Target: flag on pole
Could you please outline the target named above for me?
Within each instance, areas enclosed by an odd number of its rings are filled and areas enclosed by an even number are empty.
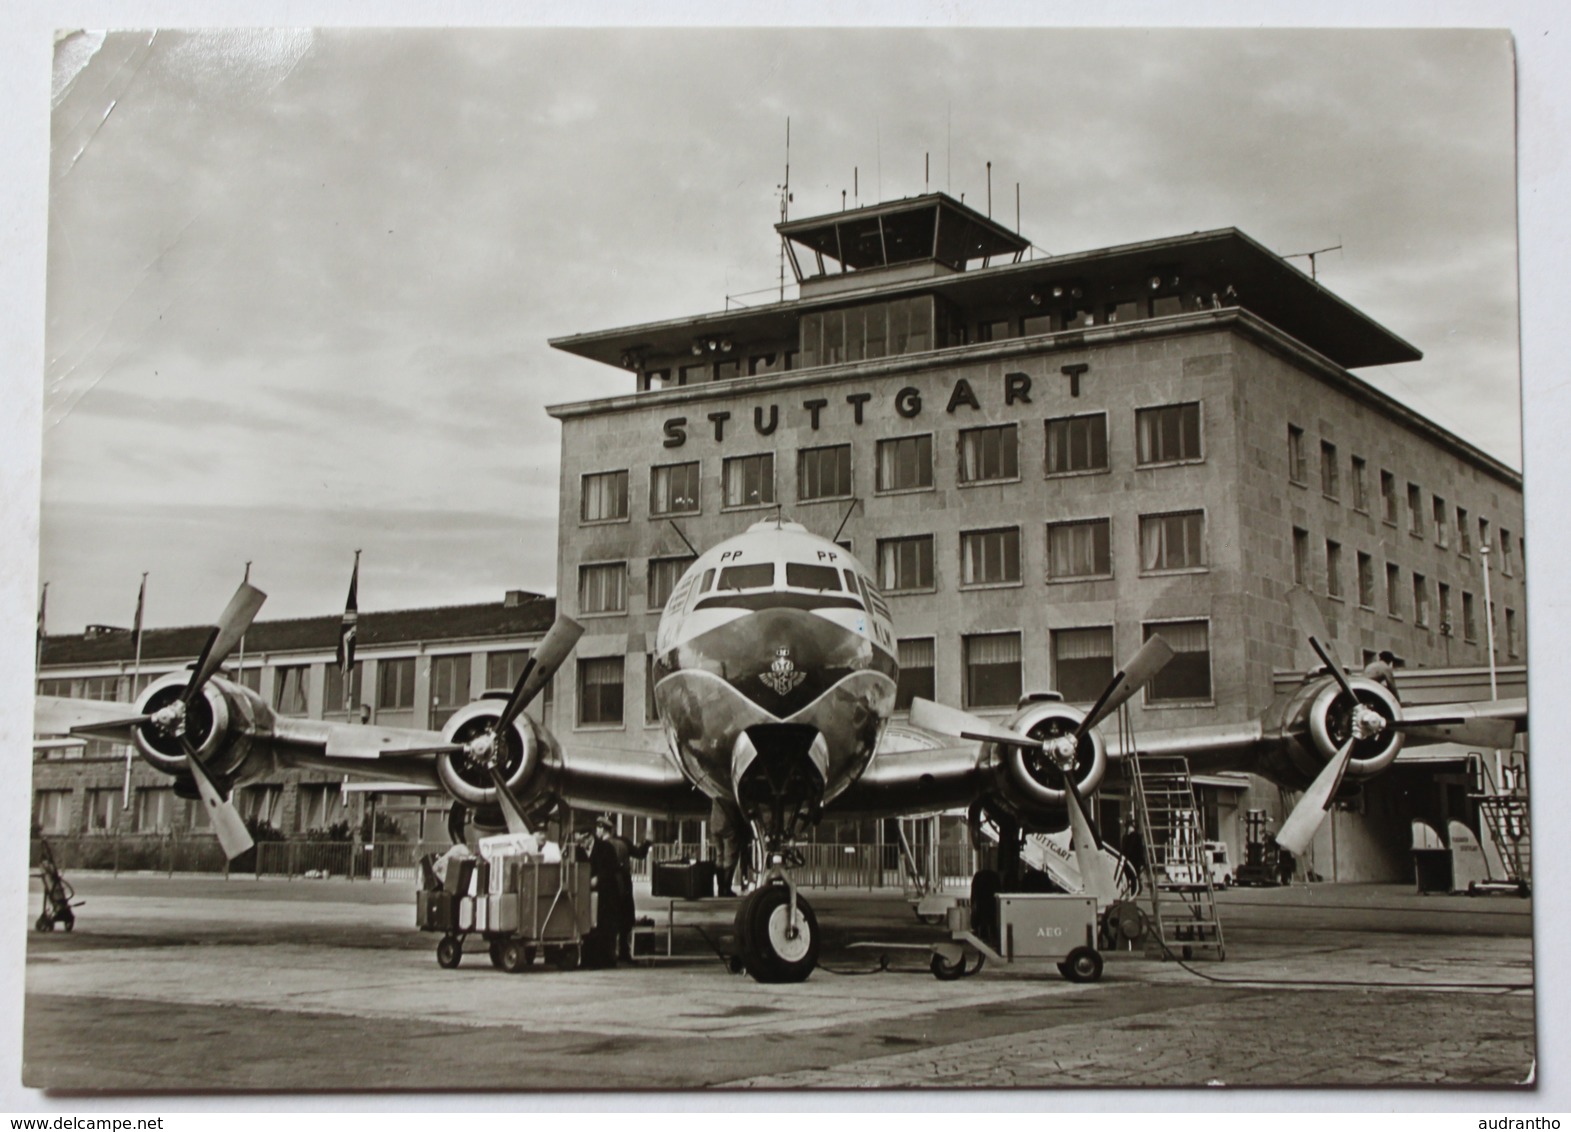
[[[337,662],[343,677],[343,682],[346,712],[352,709],[352,691],[351,682],[358,615],[357,602],[358,567],[360,553],[357,549],[345,608],[341,624],[337,652]]]
[[[45,625],[48,581],[42,587],[36,625],[36,642],[41,646],[45,637]]]
[[[139,656],[142,642],[143,620],[147,572],[143,572],[133,621],[132,636],[133,651]]]

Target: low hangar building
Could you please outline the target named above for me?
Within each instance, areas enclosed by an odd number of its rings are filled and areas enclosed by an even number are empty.
[[[1146,636],[1160,631],[1178,655],[1132,705],[1135,730],[1243,721],[1264,712],[1286,675],[1314,664],[1285,601],[1295,583],[1319,594],[1344,660],[1365,661],[1390,648],[1411,668],[1443,668],[1456,674],[1425,683],[1428,696],[1478,698],[1491,640],[1510,695],[1525,683],[1524,544],[1520,474],[1349,372],[1420,359],[1419,351],[1234,228],[1032,260],[1028,240],[941,193],[777,225],[799,292],[777,303],[553,339],[555,348],[631,371],[627,395],[552,406],[562,425],[558,576],[560,610],[585,624],[572,679],[558,681],[562,736],[660,745],[649,680],[655,624],[692,553],[777,513],[841,541],[869,566],[888,598],[900,634],[901,706],[915,694],[1003,715],[1025,691],[1054,688],[1072,702],[1089,702]],[[1467,801],[1394,773],[1341,839],[1328,822],[1310,868],[1345,880],[1406,877],[1410,818],[1443,822]],[[1284,812],[1276,790],[1259,780],[1220,777],[1203,783],[1207,833],[1241,851],[1243,811]],[[1103,822],[1121,819],[1117,786],[1103,792]]]

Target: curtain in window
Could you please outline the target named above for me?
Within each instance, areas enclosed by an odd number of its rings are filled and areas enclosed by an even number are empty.
[[[1209,648],[1208,624],[1202,621],[1157,624],[1147,628],[1147,640],[1153,635],[1161,635],[1176,653],[1193,652],[1206,652]]]
[[[901,640],[897,642],[898,660],[902,668],[930,668],[934,667],[935,645],[933,638]]]
[[[625,608],[625,569],[621,563],[598,566],[581,567],[580,610],[585,613],[619,611]]]
[[[1105,548],[1107,526],[1104,522],[1059,525],[1049,528],[1049,573],[1052,578],[1067,578],[1089,576],[1105,573],[1107,568],[1098,552],[1100,545]]]
[[[1178,515],[1144,516],[1141,520],[1141,542],[1142,570],[1173,569],[1203,565],[1202,540],[1202,517],[1200,513],[1187,513]]]
[[[969,665],[985,665],[1018,664],[1021,659],[1020,635],[1016,633],[1003,633],[966,637],[967,661]]]
[[[1055,633],[1054,638],[1056,655],[1059,660],[1069,661],[1108,658],[1113,655],[1113,631],[1111,627],[1060,630]]]
[[[622,472],[588,475],[583,478],[582,518],[587,521],[622,518],[627,516],[627,474]]]

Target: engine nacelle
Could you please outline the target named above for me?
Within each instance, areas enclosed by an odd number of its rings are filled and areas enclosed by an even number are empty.
[[[250,734],[254,729],[257,717],[256,705],[248,698],[255,695],[247,689],[212,678],[185,712],[184,736],[211,772],[221,776],[232,775],[245,763],[251,749]],[[173,777],[189,773],[180,735],[164,732],[152,723],[144,723],[133,730],[137,751],[158,770]],[[172,674],[150,685],[138,702],[137,712],[150,715],[180,700],[189,679],[185,674]]]
[[[990,744],[990,753],[996,771],[998,800],[1024,821],[1050,819],[1061,822],[1067,799],[1062,773],[1047,754],[1001,744]],[[1050,739],[1074,733],[1084,717],[1084,712],[1053,699],[1025,704],[1004,726],[1032,739]],[[1079,739],[1072,776],[1082,799],[1097,789],[1105,776],[1108,765],[1106,746],[1094,729]]]
[[[1286,703],[1282,722],[1283,736],[1293,741],[1280,748],[1284,754],[1265,769],[1270,777],[1289,785],[1307,786],[1353,734],[1354,703],[1332,678],[1324,678],[1306,684]],[[1405,735],[1395,727],[1385,726],[1366,738],[1355,739],[1345,780],[1359,783],[1374,777],[1389,768],[1404,745]],[[1403,718],[1400,702],[1384,685],[1361,676],[1347,677],[1359,705],[1393,724]]]
[[[510,791],[525,806],[545,791],[545,776],[541,770],[551,742],[532,718],[520,712],[504,736],[507,749],[501,761],[500,772]],[[437,756],[437,772],[443,786],[454,799],[472,808],[498,805],[497,793],[489,770],[462,753],[442,753]],[[485,699],[467,705],[452,716],[443,729],[444,738],[451,743],[466,743],[486,731],[501,715],[507,704],[502,699]]]

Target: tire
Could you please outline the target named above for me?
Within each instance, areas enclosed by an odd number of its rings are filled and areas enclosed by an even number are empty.
[[[532,960],[532,949],[528,948],[521,942],[517,940],[509,940],[502,944],[500,952],[500,968],[510,974],[516,974],[527,968]]]
[[[462,942],[454,936],[444,936],[437,946],[436,952],[438,965],[445,969],[453,969],[458,967],[462,958]]]
[[[1101,978],[1104,967],[1103,959],[1098,952],[1088,947],[1076,947],[1060,966],[1060,970],[1069,981],[1080,983],[1095,982]]]
[[[799,919],[799,930],[796,936],[788,935],[790,893],[784,885],[772,885],[750,894],[737,913],[737,931],[744,967],[754,980],[761,983],[788,983],[805,981],[816,967],[820,940],[816,917],[810,905],[799,895],[796,902]]]
[[[52,932],[54,924],[52,919],[46,914],[40,916],[35,925],[36,930],[40,932]]]
[[[963,977],[966,973],[966,965],[963,955],[960,960],[952,964],[946,961],[942,955],[935,952],[931,958],[930,968],[934,977],[940,981],[954,981]]]
[[[505,941],[501,939],[491,939],[488,944],[488,952],[490,960],[493,966],[498,969],[504,969],[502,958],[503,949],[505,945]]]
[[[68,911],[65,915],[61,922],[62,929],[68,933],[72,931],[74,927],[74,915]]]

